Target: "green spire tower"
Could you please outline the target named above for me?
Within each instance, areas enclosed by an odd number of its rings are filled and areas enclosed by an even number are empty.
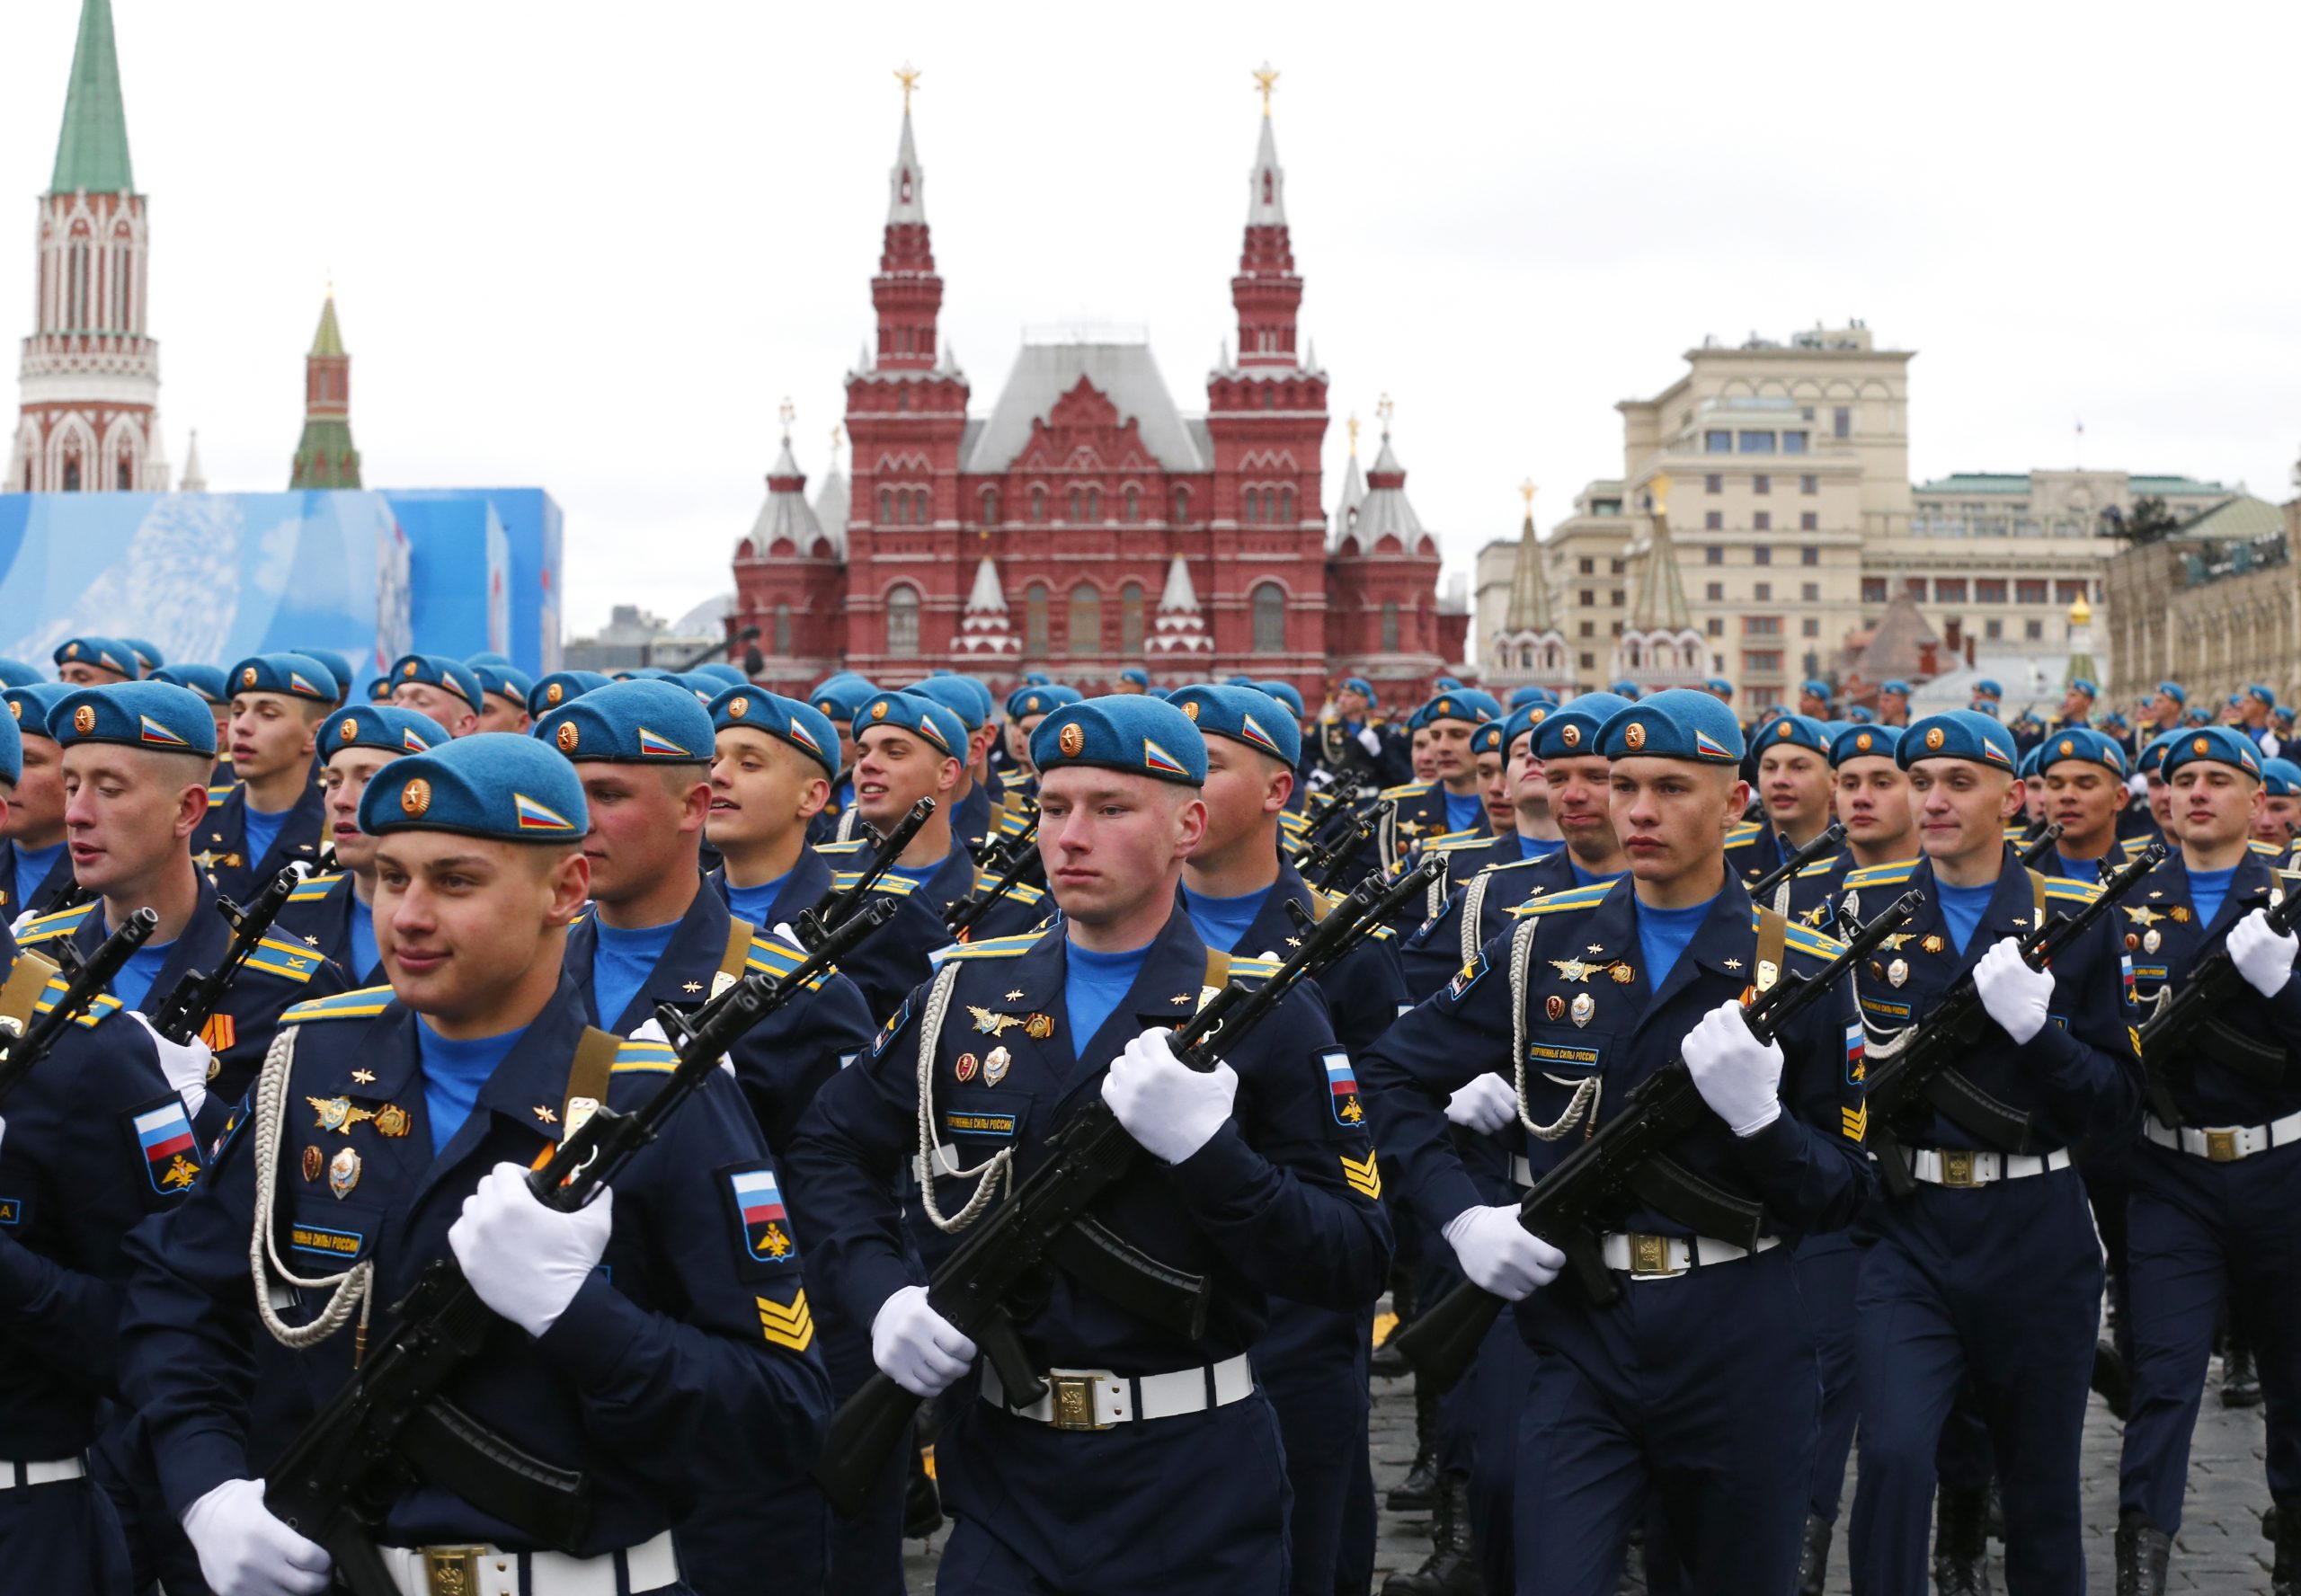
[[[125,115],[109,0],[84,0],[74,57],[50,189],[51,193],[127,193],[134,191]]]
[[[290,490],[360,488],[360,455],[354,447],[349,419],[349,358],[342,344],[331,287],[307,362],[307,412],[303,430],[291,471]]]

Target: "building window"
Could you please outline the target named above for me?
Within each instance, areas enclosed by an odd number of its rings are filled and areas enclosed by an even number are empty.
[[[1934,585],[1934,597],[1937,603],[1954,603],[1962,605],[1968,601],[1968,581],[1960,578],[1936,579]]]
[[[1580,668],[1584,669],[1591,669],[1595,668],[1595,655],[1587,651],[1579,653],[1578,657]]]
[[[1122,654],[1131,658],[1142,654],[1144,637],[1144,590],[1139,583],[1128,582],[1121,589],[1120,629],[1119,649]]]
[[[2003,622],[1997,618],[1990,618],[1985,622],[1985,635],[1987,640],[1995,641],[2002,640],[2003,634]]]
[[[1808,435],[1803,431],[1784,431],[1781,435],[1781,451],[1785,454],[1802,455],[1806,453]]]
[[[1923,603],[1927,596],[1927,586],[1926,580],[1922,578],[1908,578],[1904,581],[1903,587],[1906,593],[1915,601]]]
[[[2059,580],[2055,582],[2055,600],[2060,604],[2071,604],[2087,596],[2087,583],[2082,580]]]
[[[1801,584],[1801,600],[1809,603],[1818,602],[1820,598],[1819,583],[1808,581]]]
[[[997,525],[999,519],[999,495],[996,487],[986,486],[982,490],[981,498],[982,504],[981,519],[985,526]]]
[[[1816,617],[1806,617],[1802,622],[1802,635],[1808,638],[1815,638],[1819,636],[1819,620]]]
[[[1816,495],[1818,491],[1818,475],[1814,474],[1805,474],[1800,476],[1800,493],[1806,495]]]
[[[1186,488],[1178,487],[1174,490],[1172,520],[1178,525],[1187,520],[1189,509],[1189,495]]]
[[[1851,406],[1836,406],[1833,413],[1833,436],[1838,439],[1846,439],[1851,438],[1852,428],[1852,413]]]
[[[1082,582],[1073,589],[1069,598],[1066,652],[1072,658],[1088,657],[1099,652],[1101,644],[1101,611],[1099,593],[1091,584]]]
[[[892,490],[884,488],[879,492],[879,520],[882,525],[893,524],[896,515],[895,501]]]
[[[63,491],[69,492],[81,491],[81,458],[76,454],[67,457],[63,469]]]
[[[1049,621],[1049,594],[1044,583],[1033,582],[1026,588],[1025,598],[1025,641],[1026,653],[1035,658],[1044,658],[1048,648]]]
[[[1743,656],[1745,672],[1779,672],[1781,668],[1781,652],[1777,650],[1746,651]]]
[[[1034,523],[1044,523],[1046,518],[1046,496],[1044,487],[1034,486],[1030,492],[1030,515]]]
[[[1579,597],[1580,604],[1586,607],[1593,607],[1595,604],[1595,590],[1579,590]]]
[[[1124,521],[1129,524],[1136,523],[1140,518],[1139,493],[1136,488],[1131,485],[1124,490],[1123,514]]]
[[[1626,568],[1625,561],[1620,557],[1610,560],[1610,574],[1617,576],[1624,574]]]
[[[1820,551],[1817,545],[1803,545],[1800,551],[1800,563],[1805,566],[1811,567],[1818,566]]]
[[[1861,595],[1862,603],[1882,605],[1888,600],[1888,586],[1887,579],[1880,577],[1862,577],[1861,581]]]
[[[1811,511],[1800,512],[1799,529],[1805,531],[1818,531],[1818,518],[1817,512]],[[1810,548],[1806,552],[1809,557],[1808,563],[1816,563],[1810,556],[1817,554],[1817,551]]]
[[[1771,493],[1771,475],[1766,474],[1755,474],[1752,478],[1752,490],[1754,493],[1763,495]]]
[[[1588,557],[1583,557],[1578,560],[1578,574],[1585,575],[1591,575],[1595,573],[1595,559]]]
[[[1757,545],[1753,550],[1754,563],[1763,566],[1771,565],[1772,548],[1769,545]]]
[[[1285,595],[1277,582],[1264,582],[1254,589],[1251,597],[1252,627],[1252,650],[1258,654],[1284,653],[1286,645]]]
[[[886,631],[888,653],[899,657],[915,656],[920,651],[920,597],[917,590],[906,584],[899,584],[889,591],[886,600]]]
[[[1711,545],[1706,546],[1704,552],[1704,561],[1707,565],[1717,566],[1724,564],[1724,551],[1722,545]]]
[[[2042,622],[2037,619],[2029,619],[2024,624],[2026,639],[2030,641],[2040,641],[2042,637]]]
[[[1710,581],[1706,584],[1704,599],[1708,602],[1722,602],[1724,598],[1723,582]]]
[[[1706,474],[1704,481],[1704,492],[1709,494],[1717,494],[1722,492],[1723,478],[1722,474]]]
[[[1279,492],[1279,511],[1277,519],[1282,524],[1290,523],[1294,519],[1294,495],[1292,487],[1282,487]]]
[[[1101,516],[1099,488],[1088,488],[1087,495],[1087,519],[1090,522],[1100,521]]]
[[[1771,516],[1769,511],[1755,511],[1753,517],[1753,527],[1755,531],[1767,531],[1771,529]],[[1770,550],[1760,551],[1770,554]]]
[[[1380,645],[1381,652],[1394,653],[1399,651],[1400,643],[1399,606],[1395,600],[1385,599],[1381,605],[1380,629]]]
[[[2041,604],[2047,601],[2048,592],[2048,582],[2043,580],[2016,580],[2016,601],[2024,604]]]
[[[1713,454],[1732,453],[1732,434],[1729,430],[1716,430],[1704,431],[1704,452]]]
[[[1610,596],[1610,602],[1614,607],[1619,607],[1625,603],[1625,593],[1623,590],[1612,590]]]
[[[1975,595],[1977,602],[2002,604],[2006,601],[2007,583],[2003,579],[1975,579]]]
[[[122,453],[116,464],[116,487],[118,491],[126,492],[132,490],[132,462],[129,456]]]
[[[1584,620],[1579,623],[1578,635],[1585,637],[1591,637],[1595,635],[1595,623],[1589,620]],[[1587,663],[1588,656],[1584,656],[1586,664]]]
[[[1705,511],[1704,530],[1719,530],[1723,528],[1722,512],[1716,510]]]
[[[1082,520],[1083,501],[1081,491],[1074,486],[1069,491],[1067,498],[1068,512],[1068,519],[1074,524]]]
[[[1775,434],[1771,431],[1744,430],[1738,434],[1737,449],[1741,454],[1772,454],[1775,449]]]
[[[771,641],[773,652],[778,656],[788,656],[792,652],[791,608],[787,602],[777,602],[772,615]]]
[[[1753,598],[1757,601],[1771,601],[1771,582],[1760,581],[1754,585]]]
[[[1722,617],[1713,616],[1706,618],[1706,630],[1708,636],[1718,637],[1724,635],[1724,623]]]

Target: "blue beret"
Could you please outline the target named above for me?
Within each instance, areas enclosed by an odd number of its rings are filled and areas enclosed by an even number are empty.
[[[2112,712],[2104,716],[2103,723],[2104,727],[2121,731],[2127,729],[2128,723],[2126,716],[2120,712]]]
[[[1302,749],[1300,727],[1283,705],[1257,687],[1197,684],[1176,689],[1166,701],[1196,726],[1202,737],[1218,735],[1246,744],[1292,767],[1300,762]]]
[[[0,720],[0,780],[13,785],[21,779],[22,768],[22,746],[21,734],[13,717]]]
[[[2074,727],[2054,734],[2036,746],[2039,752],[2038,770],[2041,773],[2055,764],[2068,760],[2093,763],[2107,767],[2121,779],[2128,774],[2124,751],[2116,741],[2097,731]]]
[[[2163,760],[2173,740],[2183,734],[2180,727],[2158,733],[2146,743],[2137,755],[2136,768],[2142,773],[2162,776]]]
[[[2260,754],[2252,740],[2237,729],[2216,726],[2199,729],[2171,740],[2163,760],[2163,774],[2169,782],[2178,769],[2186,764],[2213,761],[2234,767],[2258,779],[2263,776]]]
[[[33,666],[26,662],[12,659],[0,659],[0,688],[27,686],[50,678]]]
[[[465,658],[465,663],[476,670],[483,666],[510,666],[512,662],[507,655],[496,651],[483,651]]]
[[[1734,686],[1728,678],[1714,677],[1707,679],[1705,686],[1707,689],[1723,698],[1730,699],[1734,692]]]
[[[1113,696],[1065,704],[1046,714],[1029,740],[1032,761],[1043,774],[1069,765],[1104,767],[1196,787],[1204,785],[1206,773],[1205,744],[1196,727],[1177,704],[1140,696]]]
[[[1882,684],[1879,689],[1881,693],[1891,693],[1906,697],[1910,690],[1907,681],[1897,678],[1888,680]]]
[[[1498,725],[1498,747],[1506,756],[1522,737],[1529,737],[1555,710],[1555,705],[1544,703],[1530,703],[1515,707]],[[1477,748],[1478,740],[1474,735],[1473,748]]]
[[[1127,668],[1118,672],[1120,679],[1147,689],[1150,684],[1150,679],[1147,672],[1138,668]]]
[[[328,705],[337,703],[340,692],[335,678],[319,661],[301,653],[282,652],[251,656],[239,661],[226,674],[227,690],[235,696],[244,692],[283,695]]]
[[[369,681],[368,695],[370,702],[382,702],[389,699],[392,685],[389,677],[380,675]]]
[[[2186,691],[2178,682],[2167,680],[2158,683],[2157,693],[2172,697],[2178,704],[2186,704]]]
[[[851,672],[840,672],[816,685],[808,696],[808,700],[814,707],[835,723],[843,725],[851,720],[856,708],[876,689],[865,678]]]
[[[715,752],[712,720],[689,688],[671,681],[635,680],[607,685],[552,710],[533,727],[533,736],[573,761],[642,764],[707,764]]]
[[[2270,796],[2287,797],[2301,794],[2301,765],[2279,757],[2262,760],[2261,776],[2265,789]]]
[[[1613,693],[1591,693],[1572,697],[1537,722],[1531,750],[1536,758],[1543,759],[1592,756],[1600,753],[1599,732],[1617,711],[1629,707],[1633,701]]]
[[[901,690],[905,693],[939,705],[952,713],[968,733],[981,729],[987,717],[988,704],[975,684],[964,678],[954,675],[930,676]]]
[[[1828,683],[1817,678],[1810,678],[1802,683],[1801,693],[1819,696],[1826,702],[1832,697],[1832,692]]]
[[[1675,688],[1660,691],[1615,712],[1599,729],[1599,749],[1609,759],[1628,757],[1662,758],[1715,764],[1738,765],[1745,750],[1741,732],[1729,708],[1707,692]]]
[[[2208,724],[2210,718],[2210,713],[2204,705],[2188,708],[2183,714],[2184,724],[2194,725]]]
[[[2251,684],[2246,689],[2247,696],[2266,705],[2275,705],[2275,693],[2264,684]]]
[[[342,702],[355,681],[357,673],[350,657],[339,652],[305,647],[298,647],[289,652],[300,653],[325,667],[338,685],[338,703]]]
[[[1033,715],[1044,715],[1057,708],[1081,702],[1083,697],[1076,689],[1061,684],[1027,682],[1008,696],[1005,705],[1006,716],[1012,721]]]
[[[1491,753],[1500,754],[1503,750],[1502,734],[1504,728],[1503,723],[1489,721],[1478,727],[1472,733],[1470,747],[1473,755]]]
[[[706,705],[724,689],[724,685],[715,678],[698,676],[692,671],[664,672],[655,679],[688,691],[702,705]]]
[[[388,674],[395,686],[413,682],[437,687],[462,696],[475,713],[484,708],[484,692],[477,676],[463,662],[443,655],[410,653],[395,661]]]
[[[2021,756],[2016,766],[2016,775],[2025,780],[2032,779],[2039,774],[2039,748],[2033,746]]]
[[[83,634],[67,640],[53,652],[52,661],[59,667],[67,663],[84,663],[113,670],[130,679],[138,678],[138,668],[134,652],[119,640],[90,634]]]
[[[154,671],[151,679],[170,683],[195,692],[212,705],[228,705],[229,696],[226,688],[226,674],[220,667],[202,664],[179,664],[161,667]]]
[[[866,731],[889,724],[927,738],[947,756],[964,761],[967,754],[967,732],[955,713],[931,699],[908,693],[882,691],[874,694],[856,711],[850,729],[858,743]]]
[[[1875,718],[1873,712],[1866,706],[1852,705],[1847,708],[1843,725],[1867,724],[1872,723]]]
[[[1045,686],[1051,684],[1052,678],[1044,672],[1032,672],[1026,675],[1023,682],[1027,686]]]
[[[216,752],[215,723],[209,705],[192,691],[166,683],[138,681],[71,689],[57,701],[49,716],[49,734],[65,748],[82,743],[108,743],[212,758]]]
[[[2297,713],[2293,706],[2279,703],[2272,707],[2271,714],[2273,718],[2288,722],[2293,721]]]
[[[1254,681],[1251,686],[1285,706],[1298,721],[1304,713],[1304,705],[1301,693],[1290,683],[1282,680],[1271,679]]]
[[[70,684],[45,681],[0,690],[0,701],[8,704],[11,721],[17,723],[21,733],[54,740],[48,723],[58,703],[78,688]],[[210,715],[211,734],[214,721]]]
[[[1977,695],[1994,697],[2002,697],[2003,690],[1999,683],[1991,678],[1982,678],[1976,682],[1974,690]]]
[[[1487,696],[1456,689],[1442,693],[1419,706],[1408,719],[1409,730],[1419,730],[1442,720],[1462,721],[1474,726],[1490,719],[1500,718],[1478,700]]]
[[[516,705],[525,708],[536,684],[532,678],[512,666],[488,661],[467,663],[479,680],[483,692],[509,699]]]
[[[1555,695],[1539,685],[1528,684],[1514,689],[1507,699],[1507,706],[1514,710],[1531,705],[1540,704],[1554,707],[1559,702]]]
[[[493,732],[455,739],[426,752],[393,760],[369,780],[359,807],[359,829],[373,837],[410,829],[445,831],[497,840],[564,845],[579,842],[588,831],[588,812],[581,781],[573,765],[543,741],[520,734]]]
[[[726,661],[706,661],[694,667],[687,673],[692,677],[704,676],[715,678],[724,687],[747,685],[749,679],[741,668]]]
[[[2098,686],[2092,679],[2083,678],[2072,678],[2066,685],[2067,688],[2078,691],[2090,697],[2098,696]]]
[[[1370,706],[1377,705],[1379,701],[1373,688],[1366,679],[1361,677],[1349,677],[1342,679],[1338,685],[1338,689],[1355,692],[1366,699]]]
[[[166,663],[165,658],[156,645],[146,639],[123,636],[117,640],[124,644],[136,658],[143,672],[147,674]]]
[[[1623,678],[1610,685],[1609,692],[1635,703],[1639,697],[1639,690],[1633,680]]]
[[[535,684],[526,698],[530,714],[539,717],[564,703],[610,684],[611,678],[600,672],[586,670],[562,670],[548,674]]]
[[[1832,735],[1821,721],[1801,714],[1788,714],[1780,717],[1765,727],[1755,740],[1759,750],[1784,745],[1804,749],[1827,758]]]
[[[2011,774],[2016,773],[2017,760],[2009,732],[1994,719],[1969,710],[1943,712],[1918,720],[1904,731],[1897,753],[1898,763],[1906,769],[1923,758],[1952,758],[2000,767]]]
[[[830,719],[810,704],[776,695],[748,683],[729,689],[713,701],[709,710],[715,730],[749,728],[788,743],[818,762],[832,780],[838,778],[840,750],[837,732]]]
[[[1434,692],[1448,692],[1460,690],[1462,685],[1458,679],[1449,676],[1441,676],[1434,679]]]
[[[1829,751],[1830,763],[1835,767],[1851,759],[1871,757],[1894,759],[1903,733],[1898,728],[1867,725],[1851,725],[1833,738]]]
[[[346,747],[379,748],[394,755],[422,752],[450,740],[445,730],[429,715],[389,705],[360,705],[346,707],[331,715],[321,731],[316,747],[323,763]]]

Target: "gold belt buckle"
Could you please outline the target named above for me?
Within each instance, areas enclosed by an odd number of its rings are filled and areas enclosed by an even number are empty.
[[[2232,1162],[2240,1159],[2237,1135],[2234,1130],[2205,1130],[2206,1156],[2209,1162]]]
[[[481,1565],[486,1551],[483,1546],[423,1547],[422,1554],[429,1596],[475,1596],[480,1588]]]
[[[1669,1238],[1662,1236],[1631,1233],[1629,1237],[1631,1274],[1633,1278],[1666,1278],[1676,1272],[1670,1266]]]
[[[1111,1424],[1097,1422],[1095,1397],[1097,1377],[1088,1374],[1050,1372],[1047,1378],[1051,1391],[1051,1424],[1053,1429],[1072,1432],[1098,1432],[1111,1428]]]
[[[1941,1185],[1953,1188],[1973,1188],[1977,1184],[1975,1177],[1975,1155],[1970,1151],[1944,1149],[1941,1153]]]

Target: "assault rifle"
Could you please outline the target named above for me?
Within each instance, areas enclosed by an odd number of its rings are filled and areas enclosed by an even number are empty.
[[[48,1011],[20,1026],[13,1018],[0,1017],[0,1100],[4,1097],[55,1045],[68,1027],[103,994],[131,956],[147,942],[159,923],[156,911],[148,908],[138,909],[84,962],[73,960],[62,966],[31,950],[21,953],[6,984],[13,989],[19,980],[40,983],[22,1006],[29,1014],[52,978],[68,971],[69,986]]]
[[[2261,1086],[2275,1087],[2283,1077],[2288,1061],[2283,1050],[2238,1033],[2219,1017],[2231,998],[2247,989],[2225,944],[2194,967],[2187,982],[2139,1031],[2146,1093],[2152,1112],[2169,1128],[2186,1124],[2171,1092],[2172,1068],[2201,1046],[2209,1043],[2211,1059]],[[2289,935],[2301,920],[2301,892],[2289,891],[2264,914],[2269,930],[2279,935]]]
[[[1011,1404],[1028,1405],[1047,1394],[1021,1344],[1008,1305],[1011,1295],[1043,1263],[1051,1262],[1134,1309],[1192,1339],[1203,1335],[1212,1288],[1204,1278],[1170,1268],[1144,1255],[1091,1218],[1094,1201],[1138,1166],[1142,1150],[1099,1096],[1093,1096],[1067,1118],[1050,1138],[1044,1162],[977,1223],[929,1280],[928,1301],[937,1313],[977,1343],[996,1370]],[[1171,1037],[1175,1056],[1188,1068],[1204,1071],[1303,982],[1315,979],[1425,891],[1437,873],[1436,861],[1427,861],[1389,882],[1372,877],[1317,920],[1296,901],[1292,907],[1303,944],[1260,986],[1229,982]],[[875,1374],[834,1414],[814,1476],[839,1512],[853,1514],[920,1402],[882,1371]]]
[[[921,797],[879,845],[856,881],[847,887],[828,890],[816,904],[800,913],[795,928],[803,947],[813,953],[858,909],[878,880],[893,866],[936,809],[936,800]]]
[[[154,1031],[172,1042],[186,1045],[199,1036],[303,879],[295,867],[283,868],[246,909],[219,895],[215,908],[235,929],[232,940],[214,971],[206,975],[188,970],[150,1016]]]
[[[1764,1210],[1709,1185],[1664,1156],[1710,1113],[1687,1068],[1675,1060],[1631,1089],[1620,1113],[1542,1176],[1521,1201],[1519,1224],[1564,1252],[1582,1288],[1596,1307],[1612,1303],[1621,1290],[1598,1255],[1592,1223],[1627,1194],[1651,1204],[1693,1188],[1706,1204],[1724,1202],[1746,1212],[1740,1241],[1754,1244]],[[1442,1392],[1451,1388],[1475,1359],[1479,1347],[1506,1304],[1505,1299],[1465,1281],[1400,1329],[1392,1341],[1420,1379]],[[1923,897],[1911,891],[1869,922],[1823,970],[1810,976],[1788,971],[1748,1004],[1743,1015],[1750,1032],[1760,1042],[1771,1042],[1796,1016],[1825,996],[1917,909]]]
[[[2020,864],[2025,868],[2034,867],[2048,855],[2063,834],[2064,828],[2060,821],[2050,823],[2035,838],[2019,850],[2017,856]]]
[[[1039,820],[1035,814],[1014,834],[1000,834],[986,849],[978,867],[979,873],[997,872],[992,880],[950,904],[944,915],[946,929],[954,938],[960,938],[1040,863],[1035,842]]]
[[[531,1456],[484,1425],[442,1393],[480,1352],[495,1319],[451,1256],[432,1261],[392,1313],[396,1325],[342,1389],[308,1421],[269,1473],[264,1499],[269,1511],[330,1552],[337,1579],[355,1596],[397,1596],[398,1588],[377,1551],[374,1537],[396,1497],[419,1485],[440,1486],[549,1547],[573,1546],[588,1521],[591,1491],[582,1475]],[[653,1096],[628,1113],[600,1104],[527,1178],[536,1199],[561,1211],[574,1211],[613,1178],[718,1067],[720,1059],[743,1034],[810,986],[896,911],[893,900],[866,902],[825,933],[822,944],[783,978],[754,971],[696,1015],[660,1004],[655,1014],[680,1061]]]
[[[1789,850],[1785,838],[1776,833],[1777,848],[1786,856],[1778,864],[1749,885],[1747,891],[1754,901],[1763,903],[1783,882],[1791,878],[1799,871],[1834,853],[1843,841],[1845,834],[1843,823],[1834,820],[1827,828],[1802,847],[1793,851]]]
[[[1870,1143],[1881,1184],[1891,1197],[1905,1196],[1915,1188],[1906,1157],[1893,1129],[1897,1119],[1923,1101],[1983,1140],[2018,1153],[2028,1150],[2030,1117],[1982,1091],[1955,1068],[1973,1049],[1991,1022],[1970,971],[1947,990],[1920,1024],[1913,1025],[1898,1052],[1868,1064],[1866,1102],[1870,1127]],[[2151,843],[2118,872],[2101,882],[2099,895],[2073,914],[2055,913],[2026,934],[2020,944],[2022,959],[2033,971],[2041,971],[2106,915],[2167,856],[2163,843]]]
[[[1323,836],[1307,846],[1295,862],[1296,870],[1308,882],[1322,890],[1330,890],[1335,877],[1375,834],[1382,817],[1396,808],[1396,800],[1372,798],[1337,810],[1338,820],[1329,829],[1322,827]]]

